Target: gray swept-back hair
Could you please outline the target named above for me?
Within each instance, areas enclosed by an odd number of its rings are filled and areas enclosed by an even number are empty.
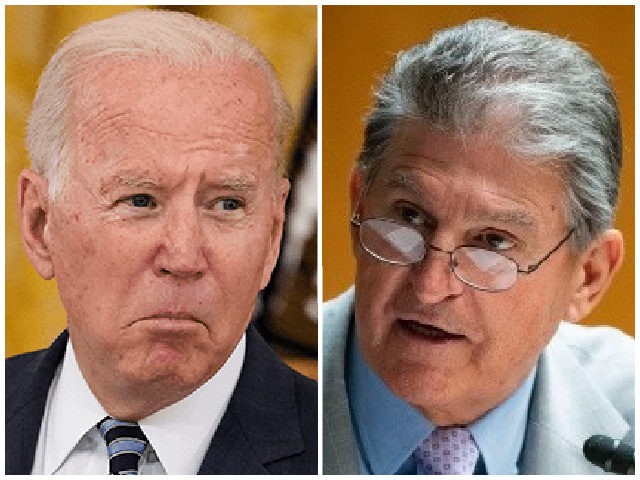
[[[263,72],[270,86],[275,122],[275,147],[278,173],[284,174],[284,144],[287,130],[291,122],[291,110],[272,66],[260,51],[241,36],[218,24],[204,20],[190,14],[160,10],[138,9],[82,26],[64,40],[43,71],[28,122],[26,137],[26,143],[34,170],[44,176],[49,181],[49,197],[54,201],[63,189],[69,172],[70,160],[73,156],[70,125],[72,100],[78,86],[78,78],[84,66],[97,59],[105,58],[130,59],[155,59],[183,68],[196,68],[217,62],[233,59],[255,65]]]
[[[616,99],[606,75],[594,59],[584,50],[573,42],[545,33],[523,29],[490,19],[477,19],[436,33],[431,40],[399,53],[394,66],[387,72],[374,96],[374,104],[365,121],[364,145],[358,159],[358,167],[364,170],[365,188],[369,188],[379,169],[389,145],[403,121],[418,119],[444,132],[462,136],[494,129],[503,147],[520,157],[532,160],[549,160],[560,167],[566,187],[566,215],[569,226],[575,228],[573,247],[579,250],[612,224],[618,196],[622,151],[621,129]]]

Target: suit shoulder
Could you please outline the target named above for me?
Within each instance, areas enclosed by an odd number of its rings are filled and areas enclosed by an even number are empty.
[[[318,386],[316,381],[303,375],[296,371],[292,369],[296,386],[296,391],[298,396],[302,398],[313,398],[317,399]]]
[[[605,326],[591,327],[562,323],[553,342],[564,347],[577,362],[592,384],[627,418],[632,418],[635,401],[634,385],[635,381],[634,365],[635,357],[635,339],[615,328]]]
[[[324,366],[324,375],[330,374],[327,370],[328,364],[332,362],[334,358],[339,359],[343,357],[350,320],[354,311],[355,295],[355,287],[352,286],[347,290],[337,297],[323,304],[323,357],[325,361]]]
[[[23,379],[33,376],[46,352],[46,350],[39,350],[33,352],[25,353],[10,357],[5,360],[5,393],[7,398],[20,391],[25,383]]]
[[[31,352],[24,353],[9,357],[5,359],[5,368],[6,374],[13,373],[17,373],[29,368],[29,366],[37,362],[38,358],[42,356],[46,350],[45,349]]]
[[[66,350],[68,335],[66,329],[56,338],[49,348],[19,355],[6,359],[5,364],[5,385],[6,419],[10,418],[32,402],[39,402],[46,398],[52,380]]]
[[[553,341],[562,344],[571,351],[579,363],[585,367],[604,366],[603,363],[613,362],[618,366],[623,368],[633,375],[635,344],[634,338],[617,329],[607,326],[583,326],[562,322]]]
[[[333,322],[338,322],[342,319],[349,316],[353,309],[355,298],[355,287],[351,286],[350,288],[333,299],[323,303],[323,321],[325,324]]]
[[[316,381],[300,373],[288,365],[284,362],[282,362],[293,379],[295,392],[296,404],[300,412],[301,419],[308,419],[311,421],[303,423],[313,426],[317,424],[318,394],[318,386]]]
[[[309,378],[294,371],[294,377],[298,415],[302,432],[311,449],[317,450],[318,412],[318,387],[317,382]]]

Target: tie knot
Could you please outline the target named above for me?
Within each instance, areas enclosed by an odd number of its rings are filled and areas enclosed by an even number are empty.
[[[124,421],[110,417],[106,417],[96,425],[97,426],[107,445],[107,451],[109,458],[109,474],[138,474],[138,467],[139,461],[148,444],[148,440],[137,423]]]
[[[469,430],[465,428],[454,427],[437,428],[418,446],[414,452],[419,474],[473,474],[479,455],[479,450]]]

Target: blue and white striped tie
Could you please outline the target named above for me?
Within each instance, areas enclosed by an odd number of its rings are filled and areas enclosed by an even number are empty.
[[[148,440],[137,423],[123,421],[109,417],[105,417],[97,426],[107,445],[107,451],[109,458],[109,474],[116,475],[138,475],[138,467],[139,461],[148,444]]]

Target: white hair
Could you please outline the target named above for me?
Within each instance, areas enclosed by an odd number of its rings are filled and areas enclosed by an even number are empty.
[[[196,68],[227,59],[234,59],[257,66],[264,74],[270,86],[275,118],[275,148],[277,153],[276,168],[281,175],[284,171],[284,143],[287,130],[291,122],[291,111],[272,66],[259,50],[242,37],[219,24],[207,21],[187,13],[140,9],[118,15],[82,26],[66,38],[50,60],[42,73],[28,122],[26,134],[26,145],[30,155],[33,169],[49,181],[49,197],[54,201],[62,190],[68,177],[70,160],[73,156],[70,125],[72,100],[78,86],[78,78],[84,66],[95,60],[107,57],[121,59],[157,59],[183,68]]]

